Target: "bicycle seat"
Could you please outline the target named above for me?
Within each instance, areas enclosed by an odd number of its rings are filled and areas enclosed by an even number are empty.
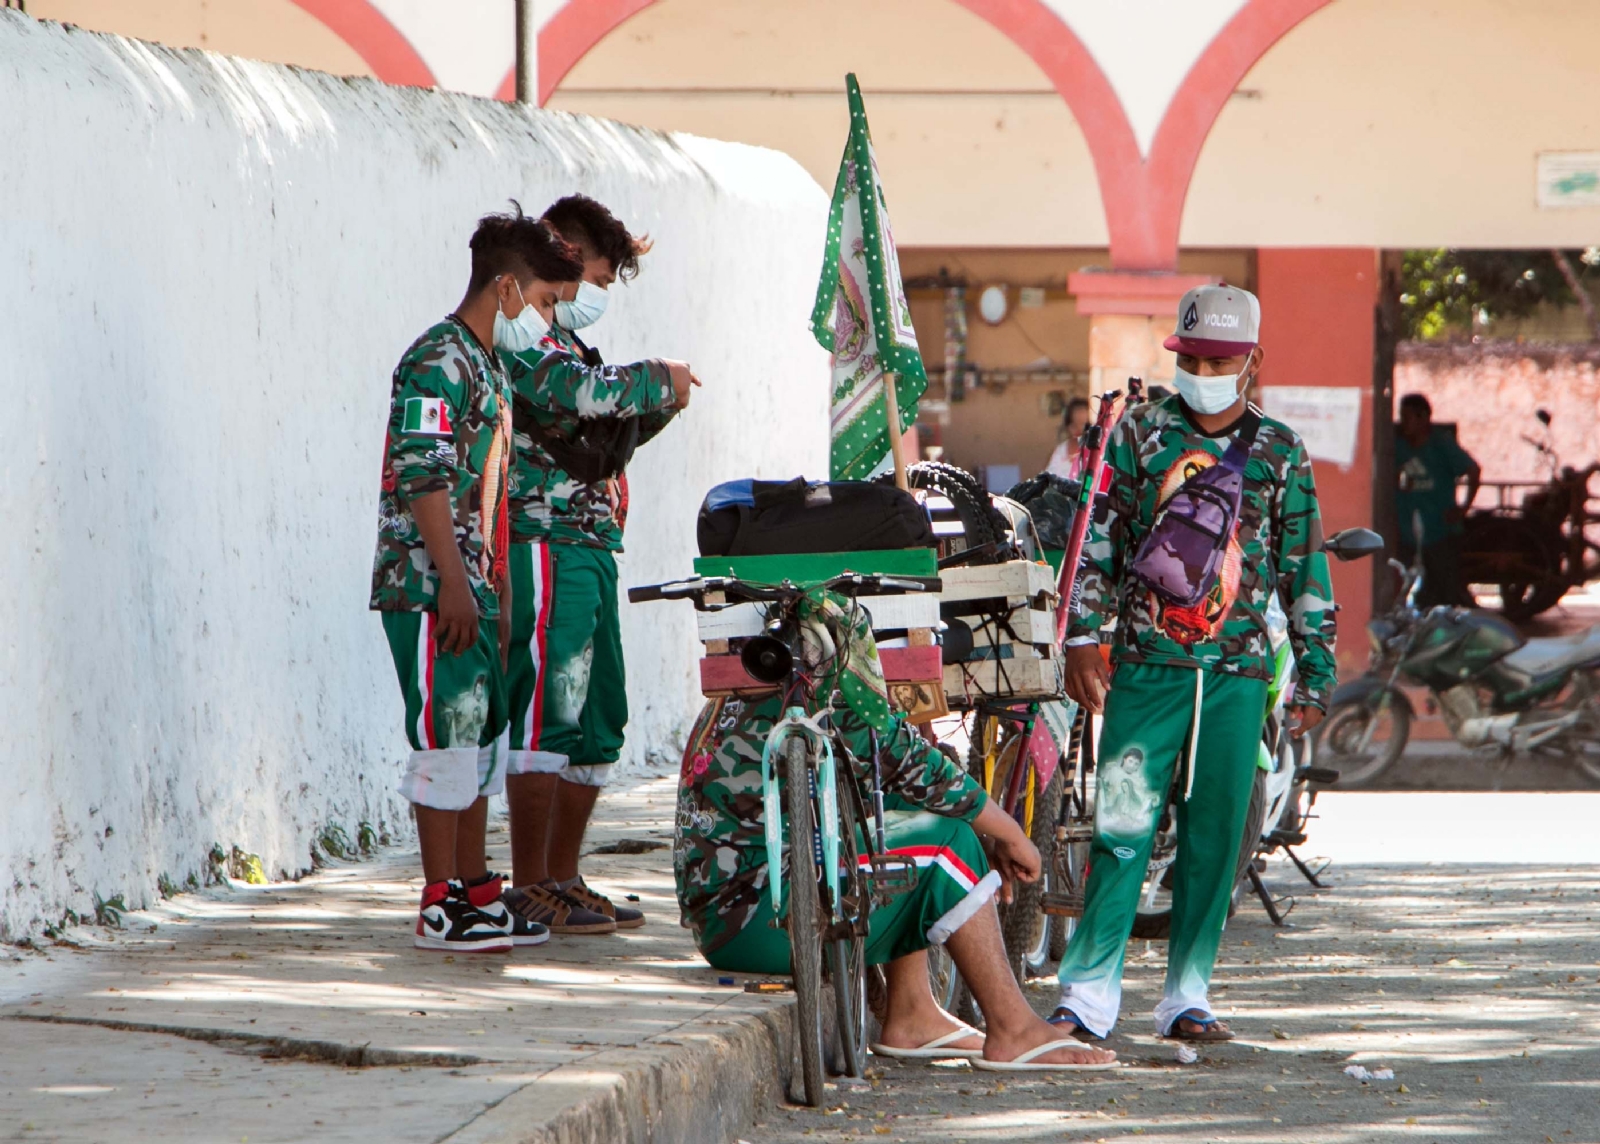
[[[1594,661],[1600,661],[1600,624],[1583,632],[1571,636],[1536,638],[1504,656],[1502,662],[1514,669],[1532,676],[1546,675],[1567,670]]]

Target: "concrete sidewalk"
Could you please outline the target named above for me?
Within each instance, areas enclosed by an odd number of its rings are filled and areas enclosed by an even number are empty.
[[[600,937],[564,937],[508,955],[441,955],[414,950],[410,938],[421,881],[414,852],[395,852],[371,862],[339,865],[294,884],[243,886],[180,896],[149,912],[128,915],[122,929],[81,928],[40,952],[20,951],[0,964],[0,1141],[74,1141],[449,1141],[454,1144],[631,1140],[729,1141],[781,1092],[776,1060],[788,1057],[788,1001],[720,985],[677,923],[669,847],[676,772],[603,796],[587,846],[604,848],[626,837],[660,845],[640,854],[595,854],[584,862],[589,882],[613,894],[636,893],[649,921],[641,930]],[[503,826],[489,838],[493,865],[509,870]]]

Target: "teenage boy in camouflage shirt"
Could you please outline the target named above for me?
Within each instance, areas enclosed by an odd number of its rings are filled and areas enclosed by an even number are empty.
[[[658,359],[607,367],[573,332],[598,320],[614,280],[632,278],[649,243],[635,237],[600,203],[578,194],[555,202],[544,219],[578,248],[584,261],[583,279],[556,307],[553,329],[534,347],[503,355],[512,386],[516,458],[511,480],[511,565],[514,605],[508,672],[512,731],[507,783],[515,889],[506,892],[505,903],[520,916],[562,933],[607,933],[644,924],[643,914],[588,888],[577,872],[579,848],[597,796],[620,752],[628,716],[615,554],[621,550],[628,495],[625,475],[586,483],[563,470],[543,444],[551,437],[568,441],[588,423],[636,419],[640,444],[652,439],[688,402],[694,379],[686,364]]]
[[[1319,723],[1335,685],[1334,608],[1316,493],[1305,448],[1295,432],[1247,404],[1245,393],[1260,367],[1259,302],[1237,288],[1206,286],[1191,290],[1180,302],[1177,329],[1164,345],[1177,353],[1176,396],[1131,409],[1113,430],[1106,456],[1112,472],[1107,521],[1091,529],[1081,607],[1068,632],[1067,689],[1073,699],[1105,717],[1099,749],[1100,773],[1085,911],[1060,966],[1061,999],[1053,1019],[1092,1039],[1106,1036],[1118,1016],[1124,952],[1157,828],[1177,766],[1186,768],[1177,810],[1177,841],[1166,991],[1155,1012],[1158,1034],[1194,1040],[1223,1040],[1233,1033],[1212,1015],[1207,991],[1230,898],[1264,722],[1273,663],[1265,612],[1275,591],[1287,615],[1300,678],[1290,711],[1299,737]],[[1246,463],[1241,513],[1215,584],[1199,605],[1169,606],[1126,572],[1164,504],[1190,476],[1218,463],[1233,437],[1254,416],[1260,420]],[[1116,617],[1110,673],[1097,646],[1098,633]]]
[[[380,613],[405,701],[405,727],[412,751],[399,789],[414,805],[425,885],[413,943],[420,948],[453,951],[499,951],[547,940],[548,930],[511,914],[500,902],[501,884],[485,866],[486,799],[504,788],[494,746],[507,723],[501,607],[509,604],[507,492],[512,446],[510,384],[491,347],[540,328],[562,292],[571,288],[581,271],[581,260],[544,223],[517,213],[484,217],[471,240],[472,264],[468,289],[457,310],[425,332],[404,355],[393,374],[370,608]]]

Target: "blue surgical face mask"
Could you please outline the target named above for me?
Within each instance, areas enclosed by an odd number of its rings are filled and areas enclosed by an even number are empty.
[[[493,338],[496,347],[511,353],[524,352],[533,348],[549,333],[550,326],[536,308],[528,304],[522,294],[519,283],[513,283],[517,286],[518,296],[523,302],[523,307],[515,318],[508,318],[498,308],[495,316]]]
[[[605,312],[608,299],[608,291],[587,281],[580,281],[573,301],[556,301],[555,306],[555,319],[566,330],[576,330],[595,324]]]
[[[1174,385],[1185,403],[1195,412],[1205,415],[1219,414],[1227,410],[1237,402],[1241,391],[1239,380],[1248,370],[1248,364],[1245,370],[1231,375],[1203,376],[1193,374],[1179,367],[1175,368]]]

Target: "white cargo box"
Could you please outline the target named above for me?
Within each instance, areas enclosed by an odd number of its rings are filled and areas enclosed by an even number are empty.
[[[1049,565],[1027,560],[1017,560],[1004,563],[944,569],[939,573],[942,585],[940,599],[945,604],[1001,598],[1016,606],[1028,603],[1036,607],[1055,608],[1057,576]]]
[[[947,665],[944,669],[944,688],[950,704],[963,704],[989,698],[1024,700],[1057,700],[1064,696],[1063,660],[1057,654],[1043,657],[1027,656],[1012,658],[977,660]]]
[[[972,629],[973,649],[965,661],[944,667],[944,685],[948,701],[959,704],[990,698],[1025,700],[1060,698],[1063,694],[1063,662],[1056,640],[1057,597],[1055,572],[1046,564],[1021,560],[1001,564],[952,568],[941,571],[943,611],[948,619],[964,622]]]

